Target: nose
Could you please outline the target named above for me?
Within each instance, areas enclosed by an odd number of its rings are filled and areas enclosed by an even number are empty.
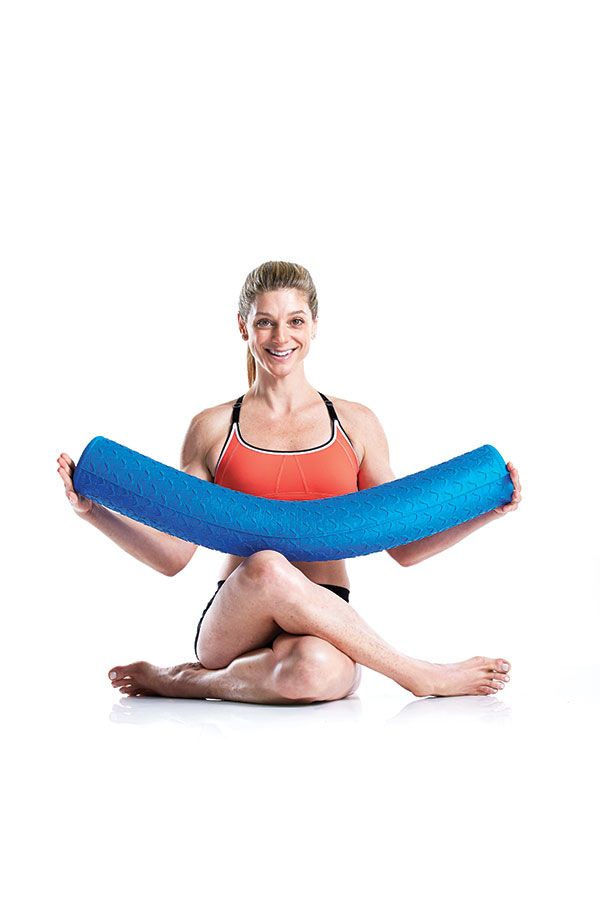
[[[276,325],[273,336],[274,343],[279,344],[285,345],[287,338],[287,332],[285,324],[281,323]]]

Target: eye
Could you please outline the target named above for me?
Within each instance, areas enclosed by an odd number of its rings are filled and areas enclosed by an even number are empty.
[[[272,321],[265,318],[261,318],[261,319],[256,321],[254,325],[258,326],[273,324],[270,322]],[[296,317],[291,321],[295,323],[299,323],[299,325],[303,325],[305,321],[302,317]]]

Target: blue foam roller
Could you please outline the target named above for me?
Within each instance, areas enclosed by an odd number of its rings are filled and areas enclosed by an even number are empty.
[[[487,444],[423,471],[368,489],[331,498],[302,501],[266,499],[213,484],[152,459],[100,435],[92,439],[82,453],[72,479],[76,492],[102,505],[162,531],[205,547],[246,557],[262,549],[274,549],[294,561],[324,561],[364,555],[416,541],[469,520],[512,500],[513,485],[503,458],[492,445]]]

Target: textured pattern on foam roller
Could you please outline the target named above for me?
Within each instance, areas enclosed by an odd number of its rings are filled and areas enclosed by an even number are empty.
[[[266,499],[213,484],[156,461],[100,435],[87,444],[76,467],[73,480],[75,491],[109,508],[162,531],[207,548],[246,557],[262,549],[277,550],[293,561],[334,560],[369,554],[411,542],[455,526],[512,500],[513,484],[500,453],[488,444],[412,475],[365,490],[331,498],[303,501],[287,501]]]

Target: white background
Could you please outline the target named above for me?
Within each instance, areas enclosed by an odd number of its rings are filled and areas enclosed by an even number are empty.
[[[72,897],[261,892],[264,896],[345,895],[496,896],[518,889],[595,895],[586,809],[598,801],[593,730],[598,715],[597,386],[593,308],[598,303],[598,27],[592,3],[381,2],[7,3],[0,20],[4,386],[5,710],[10,737],[7,783],[14,899],[42,890]],[[72,513],[55,468],[61,450],[76,459],[92,436],[102,434],[175,467],[191,416],[246,390],[245,348],[236,326],[237,297],[248,271],[268,259],[295,260],[310,269],[318,290],[320,326],[305,371],[315,389],[369,405],[384,425],[397,478],[490,442],[520,470],[522,506],[423,564],[404,570],[383,553],[348,561],[352,605],[389,641],[408,654],[444,663],[478,654],[506,656],[513,664],[511,684],[500,698],[419,702],[381,675],[365,669],[357,698],[295,710],[206,702],[121,700],[107,680],[108,667],[142,658],[163,665],[190,660],[197,618],[216,586],[220,555],[201,548],[178,578],[167,579],[130,557]]]

